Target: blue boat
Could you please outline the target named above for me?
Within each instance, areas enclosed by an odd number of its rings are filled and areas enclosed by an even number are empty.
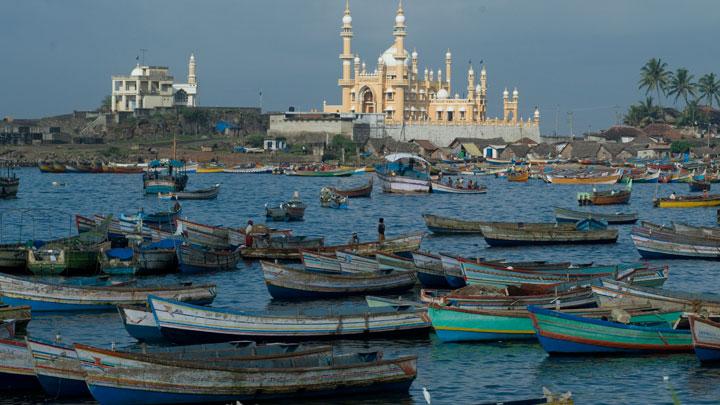
[[[85,382],[85,372],[81,369],[77,354],[74,348],[70,345],[33,338],[27,338],[27,348],[31,354],[36,374],[40,384],[47,395],[53,399],[80,398],[91,397],[90,393]]]
[[[35,373],[30,354],[24,341],[13,339],[0,339],[0,391],[9,391],[13,392],[35,390],[39,390],[41,387]]]
[[[451,289],[458,289],[466,286],[467,284],[465,275],[464,275],[460,261],[456,258],[445,254],[440,254],[439,256],[441,260],[443,272],[447,283]]]
[[[424,252],[413,252],[412,255],[414,264],[416,268],[416,274],[418,280],[424,288],[439,289],[450,289],[450,285],[449,285],[442,267],[442,263],[440,257],[436,255]]]
[[[693,315],[689,317],[694,351],[699,361],[704,364],[716,363],[720,363],[720,323]]]
[[[145,306],[119,305],[118,310],[124,326],[129,335],[141,342],[151,343],[166,342],[158,327],[152,311]]]
[[[145,194],[165,194],[184,190],[188,181],[188,177],[184,170],[184,164],[176,160],[172,160],[165,163],[155,160],[149,164],[149,171],[143,174],[143,187]]]

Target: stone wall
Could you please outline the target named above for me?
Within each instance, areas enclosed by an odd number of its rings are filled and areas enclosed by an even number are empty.
[[[534,125],[501,126],[489,125],[435,125],[431,124],[415,125],[410,124],[405,126],[404,133],[401,125],[386,125],[385,130],[386,134],[397,140],[403,140],[408,141],[414,139],[423,139],[428,140],[441,147],[447,147],[456,138],[474,138],[481,139],[502,138],[507,142],[513,142],[525,137],[540,143],[540,134],[539,127]]]
[[[305,134],[329,134],[331,138],[335,135],[340,134],[351,137],[353,132],[353,124],[352,120],[338,119],[287,119],[283,113],[278,115],[271,115],[269,123],[268,136],[273,137],[285,137],[289,139]]]

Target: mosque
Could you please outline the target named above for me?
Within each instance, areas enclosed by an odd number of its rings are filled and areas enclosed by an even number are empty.
[[[509,142],[524,137],[539,139],[540,112],[536,107],[532,117],[524,121],[519,112],[519,92],[516,87],[511,93],[506,87],[502,93],[503,118],[489,118],[487,111],[488,96],[487,73],[484,64],[481,68],[478,83],[472,64],[468,69],[466,86],[453,83],[452,55],[449,49],[445,55],[444,70],[420,69],[418,52],[414,49],[411,53],[406,50],[406,18],[401,0],[398,7],[393,30],[393,43],[378,57],[376,66],[371,72],[359,56],[352,52],[353,31],[349,0],[346,0],[340,35],[342,39],[342,52],[340,56],[342,71],[338,84],[341,90],[341,105],[323,104],[324,113],[355,114],[356,118],[369,114],[382,114],[387,133],[396,138],[419,139],[430,139],[442,144],[448,144],[456,137],[468,137],[487,138],[502,137]],[[464,96],[460,97],[459,88],[463,88]]]

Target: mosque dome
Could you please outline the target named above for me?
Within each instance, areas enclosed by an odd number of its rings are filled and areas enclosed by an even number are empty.
[[[515,88],[513,91],[513,97],[518,97],[519,95],[519,93],[517,89]]]
[[[351,15],[344,15],[342,19],[343,24],[350,24],[352,23],[352,19]]]
[[[356,56],[354,59],[354,63],[357,64],[361,63],[359,62],[361,61],[359,56]]]
[[[451,59],[452,55],[450,51],[448,51],[445,56],[446,58],[447,59]]]
[[[505,98],[509,97],[509,90],[508,92],[507,87],[503,92],[503,97]]]
[[[405,16],[402,14],[398,14],[395,19],[395,22],[398,24],[404,24],[405,20]]]
[[[447,99],[449,95],[447,90],[443,88],[438,91],[436,95],[437,99]]]
[[[540,112],[538,108],[536,108],[534,112],[534,118],[539,119],[540,117]]]
[[[141,76],[143,75],[143,71],[139,64],[137,64],[135,68],[131,71],[130,75],[133,76]]]
[[[417,51],[413,51],[411,56],[413,56],[411,57],[415,59],[419,56],[418,55]]]
[[[480,84],[477,84],[476,88],[475,86],[475,91],[479,93],[480,93],[482,89]]]
[[[394,45],[393,45],[384,52],[381,57],[385,65],[389,67],[394,66],[398,66],[399,64],[395,57],[396,49]],[[402,62],[407,66],[409,62],[408,57]],[[407,50],[403,52],[407,55]]]

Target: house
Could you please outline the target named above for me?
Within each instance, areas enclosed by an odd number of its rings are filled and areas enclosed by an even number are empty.
[[[526,145],[530,147],[531,147],[538,144],[538,142],[526,137],[522,137],[522,138],[512,144],[519,144]]]
[[[716,158],[720,156],[720,148],[716,147],[712,147],[702,146],[704,147],[693,148],[692,152],[697,158],[706,159],[712,159]]]
[[[483,156],[483,152],[479,149],[477,145],[473,143],[465,143],[460,146],[460,151],[459,156],[460,156],[466,159],[471,159],[481,157]]]
[[[513,144],[509,145],[500,153],[499,158],[505,160],[513,160],[526,159],[527,155],[530,150],[530,145],[521,143],[519,144]]]
[[[683,139],[689,139],[694,138],[694,135],[690,132],[678,130],[670,125],[662,123],[652,123],[643,128],[643,131],[650,137],[659,140],[663,140],[666,142],[670,142]]]
[[[635,157],[635,152],[632,150],[631,145],[623,143],[607,143],[602,146],[612,155],[612,160],[619,161],[624,161]]]
[[[554,146],[544,142],[542,142],[530,148],[530,149],[527,153],[527,158],[531,160],[540,160],[551,159],[557,156],[557,151]]]
[[[428,159],[443,159],[442,154],[439,147],[427,140],[419,139],[411,140],[410,142],[417,145],[420,149],[419,150],[419,154],[424,157]]]
[[[285,150],[287,147],[286,138],[266,138],[263,142],[263,149],[267,151],[272,151]]]
[[[386,137],[382,138],[369,138],[362,149],[368,154],[378,157],[382,157],[388,154],[395,153],[408,153],[419,154],[420,148],[417,144],[413,143],[403,142],[398,141],[390,137]]]
[[[467,143],[472,143],[476,145],[479,149],[483,149],[486,145],[504,145],[505,143],[504,139],[499,137],[497,138],[482,139],[476,138],[471,138],[459,137],[461,138],[456,138],[450,143],[449,147],[454,150],[459,150],[460,145]]]
[[[584,159],[605,160],[609,160],[613,158],[613,156],[603,144],[597,142],[585,141],[573,141],[575,142],[570,142],[565,145],[560,152],[560,157],[567,159]]]
[[[591,141],[603,143],[609,142],[622,143],[627,143],[631,142],[636,138],[640,136],[646,136],[647,134],[642,130],[632,126],[616,125],[598,133],[588,134],[587,141]]]

